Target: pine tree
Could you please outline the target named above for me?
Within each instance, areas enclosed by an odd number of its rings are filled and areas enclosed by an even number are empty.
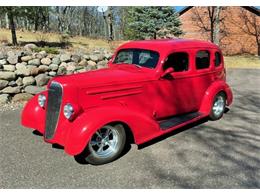
[[[173,7],[135,7],[129,9],[128,12],[126,32],[125,34],[127,39],[148,39],[146,38],[154,39],[163,37],[168,36],[178,36],[182,34],[182,30],[180,29],[181,23],[176,12]]]

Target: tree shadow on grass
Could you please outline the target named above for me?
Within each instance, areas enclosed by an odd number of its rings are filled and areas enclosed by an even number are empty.
[[[68,42],[56,42],[40,41],[34,41],[24,42],[24,41],[19,43],[21,44],[19,45],[23,46],[27,44],[34,44],[39,47],[48,47],[63,48],[61,49],[67,48],[72,46],[72,44]]]

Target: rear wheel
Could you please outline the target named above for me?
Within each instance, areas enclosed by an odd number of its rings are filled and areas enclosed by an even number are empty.
[[[94,133],[89,142],[87,146],[86,151],[81,154],[81,157],[85,159],[85,161],[89,163],[89,164],[98,165],[108,163],[114,160],[119,157],[123,150],[126,142],[126,136],[124,127],[120,124],[115,124],[117,125],[106,125],[101,128]]]
[[[226,96],[223,92],[219,92],[221,93],[218,93],[215,97],[212,105],[211,112],[209,116],[211,120],[216,120],[220,119],[223,115],[225,110],[226,104]]]

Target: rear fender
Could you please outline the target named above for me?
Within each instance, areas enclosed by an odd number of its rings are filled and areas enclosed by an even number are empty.
[[[214,98],[216,95],[217,94],[221,91],[225,92],[227,100],[227,105],[231,105],[232,101],[233,101],[233,97],[232,92],[229,86],[223,81],[218,81],[214,83],[206,90],[206,91],[203,98],[199,111],[206,114],[207,115],[211,114],[210,113]]]
[[[86,111],[75,119],[66,137],[65,144],[65,152],[70,155],[76,155],[82,152],[86,146],[93,134],[99,129],[103,126],[109,123],[116,122],[121,122],[127,124],[130,128],[132,132],[134,138],[134,142],[137,144],[141,143],[150,136],[153,137],[158,131],[159,127],[157,123],[151,118],[145,115],[129,110],[124,107],[114,107],[110,106],[112,107],[107,107],[97,108],[87,111]]]

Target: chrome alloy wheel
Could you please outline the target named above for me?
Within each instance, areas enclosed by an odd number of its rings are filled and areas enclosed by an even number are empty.
[[[223,96],[217,96],[217,98],[216,98],[212,109],[215,116],[219,116],[224,112],[225,106],[225,98],[224,100]]]
[[[106,158],[112,156],[116,153],[118,152],[119,148],[119,143],[118,145],[119,139],[119,135],[117,129],[112,126],[107,125],[96,131],[96,132],[92,137],[90,143],[89,141],[90,146],[91,147],[89,147],[92,153],[101,158]]]

